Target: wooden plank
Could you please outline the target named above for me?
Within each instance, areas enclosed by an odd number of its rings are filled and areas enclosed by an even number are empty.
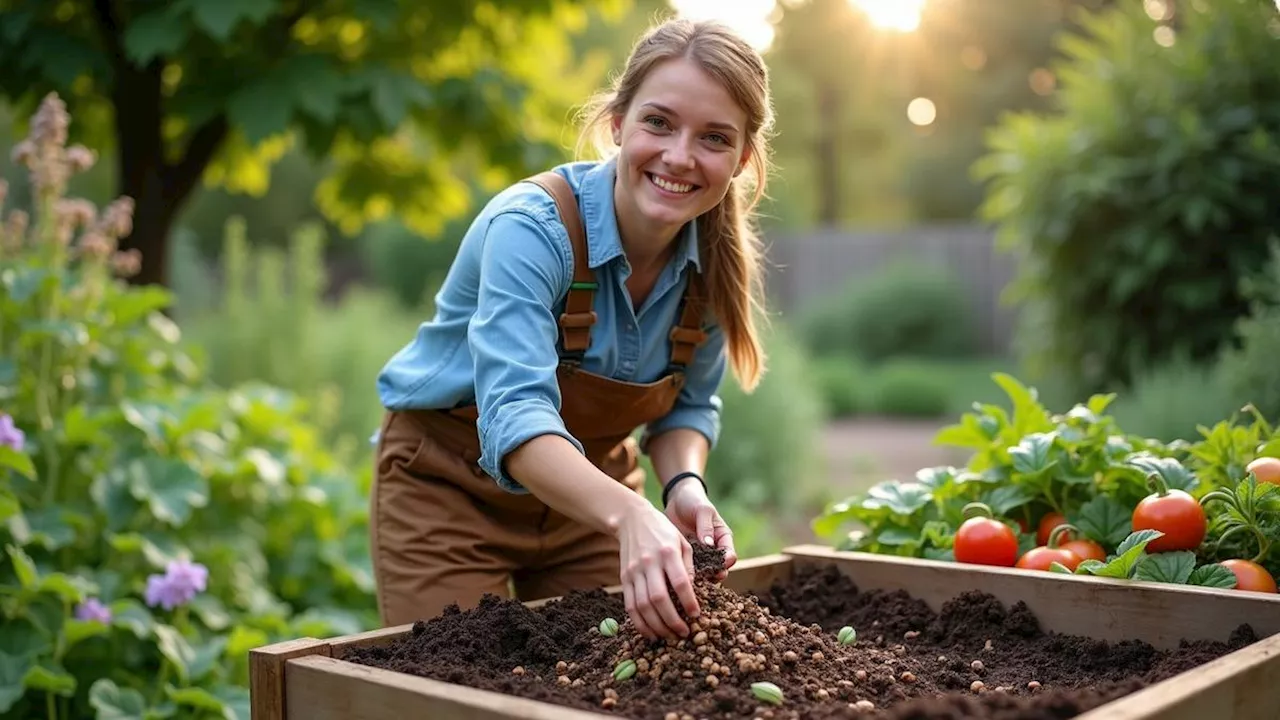
[[[387,627],[332,639],[330,643],[331,647],[331,657],[338,658],[344,657],[351,648],[379,646],[388,644],[411,631],[413,623]]]
[[[249,656],[251,720],[284,720],[287,716],[285,667],[288,660],[308,656],[329,656],[329,642],[312,638],[300,638],[250,650]]]
[[[1078,716],[1076,720],[1205,720],[1211,718],[1226,720],[1276,720],[1280,713],[1280,635],[1275,635],[1226,656],[1151,686]]]
[[[366,666],[326,657],[306,657],[288,662],[286,681],[287,707],[292,710],[286,720],[404,720],[408,718],[429,718],[437,720],[596,720],[610,715],[582,711],[523,698]]]
[[[1203,639],[1225,641],[1240,623],[1249,623],[1260,638],[1280,633],[1280,596],[1182,585],[1056,574],[864,553],[838,551],[820,545],[802,545],[784,549],[799,567],[833,563],[864,589],[906,590],[935,610],[965,590],[979,590],[993,595],[1007,605],[1022,601],[1034,612],[1045,630],[1088,636],[1102,640],[1139,639],[1163,649],[1176,648],[1181,640]]]

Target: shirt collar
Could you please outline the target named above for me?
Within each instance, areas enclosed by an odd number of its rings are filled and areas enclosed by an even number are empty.
[[[584,174],[580,190],[584,224],[587,231],[588,263],[591,268],[595,269],[624,254],[616,219],[613,188],[616,175],[617,158],[614,156],[598,164]],[[673,265],[678,272],[691,263],[700,273],[702,271],[698,245],[697,221],[693,220],[687,223],[680,231]]]

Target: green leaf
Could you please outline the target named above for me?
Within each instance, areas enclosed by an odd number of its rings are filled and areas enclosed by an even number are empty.
[[[1051,451],[1058,435],[1052,431],[1048,433],[1033,433],[1023,437],[1017,446],[1012,447],[1008,450],[1015,472],[1034,475],[1044,473],[1057,465],[1057,461],[1050,459]]]
[[[998,516],[1005,516],[1011,511],[1036,499],[1036,493],[1024,486],[1018,485],[1004,485],[993,489],[984,495],[982,502],[990,507],[993,513]]]
[[[33,666],[32,660],[24,656],[16,656],[0,652],[0,713],[6,713],[25,693],[24,678]]]
[[[171,54],[184,46],[188,38],[188,26],[171,6],[141,13],[129,21],[122,36],[125,54],[139,66],[144,66],[157,56]],[[133,297],[137,295],[147,295],[147,293],[131,293],[122,297]],[[132,320],[124,320],[125,325]]]
[[[1211,563],[1196,568],[1187,579],[1187,584],[1226,589],[1234,589],[1238,583],[1236,576],[1223,565],[1216,563]]]
[[[1085,537],[1095,540],[1107,548],[1117,547],[1132,532],[1132,512],[1117,500],[1105,495],[1097,495],[1081,506],[1073,522]]]
[[[411,106],[422,106],[431,102],[431,92],[427,85],[409,74],[387,70],[375,74],[372,87],[372,102],[375,109],[387,127],[396,127],[404,120]]]
[[[5,489],[0,489],[0,523],[6,522],[11,518],[17,516],[21,511],[21,505],[17,497]]]
[[[6,545],[6,549],[13,563],[15,573],[23,589],[33,590],[36,588],[39,578],[34,562],[24,550],[13,545]]]
[[[1134,579],[1158,582],[1181,584],[1186,583],[1195,569],[1196,559],[1195,553],[1190,551],[1173,551],[1148,555],[1140,560],[1134,572]]]
[[[231,617],[217,596],[205,593],[201,593],[192,599],[189,605],[192,612],[211,630],[219,632],[231,625]]]
[[[7,620],[0,628],[0,654],[14,657],[31,658],[51,652],[53,648],[52,638],[46,637],[32,621],[26,618],[19,617]]]
[[[107,528],[113,532],[126,528],[141,506],[130,492],[129,472],[123,468],[116,468],[110,472],[96,476],[90,485],[89,493],[95,504],[107,517]]]
[[[295,82],[305,83],[306,91],[295,94],[293,98],[298,108],[322,123],[332,123],[337,116],[343,97],[347,91],[347,83],[344,77],[332,62],[325,58],[315,55],[300,55],[289,60],[283,72]]]
[[[869,489],[861,504],[864,509],[875,510],[886,508],[899,515],[911,515],[928,505],[932,500],[932,495],[928,489],[920,483],[910,482],[887,481],[878,484]]]
[[[55,572],[42,577],[38,585],[38,591],[55,595],[64,603],[73,604],[81,601],[87,595],[95,590],[91,582],[81,577]]]
[[[229,638],[223,634],[213,637],[208,641],[195,648],[194,654],[189,664],[190,679],[194,682],[198,682],[209,673],[215,671],[218,667],[228,644]]]
[[[232,32],[241,21],[247,21],[260,25],[277,10],[279,0],[181,0],[177,6],[190,11],[196,24],[216,40],[223,42],[228,40]]]
[[[144,720],[147,710],[147,703],[142,694],[135,689],[118,687],[114,681],[104,678],[100,678],[94,682],[90,689],[89,696],[90,703],[97,712],[97,720]]]
[[[223,702],[225,707],[224,716],[229,720],[249,720],[251,716],[250,698],[251,699],[249,688],[231,685],[219,685],[214,688],[213,694]]]
[[[1046,429],[1050,426],[1049,413],[1039,402],[1034,390],[1023,385],[1013,376],[1003,373],[993,373],[992,380],[1003,389],[1011,401],[1013,409],[1012,426],[1015,436],[1020,437]]]
[[[71,544],[75,541],[75,529],[65,521],[64,516],[66,512],[61,506],[54,505],[28,511],[25,515],[30,534],[29,544],[39,544],[49,550],[54,551]]]
[[[876,540],[882,544],[892,546],[901,546],[914,543],[919,545],[920,539],[919,533],[910,529],[900,527],[890,526],[876,534]]]
[[[108,536],[108,542],[113,548],[122,553],[140,552],[152,567],[163,567],[174,560],[189,554],[186,548],[177,541],[176,536],[153,532],[129,533]]]
[[[166,695],[178,705],[214,712],[222,715],[226,709],[223,701],[207,691],[200,688],[192,687],[179,689],[171,686],[166,686]]]
[[[63,624],[63,631],[66,641],[66,647],[71,647],[80,642],[87,639],[107,634],[110,630],[109,626],[101,622],[90,620],[89,621],[70,618]]]
[[[0,466],[11,470],[25,477],[33,480],[37,479],[36,471],[31,458],[27,455],[7,445],[0,445]]]
[[[156,519],[171,526],[180,527],[190,518],[193,509],[205,506],[209,499],[208,482],[184,461],[153,456],[149,456],[130,464],[130,490],[134,498],[147,504]]]
[[[130,292],[119,296],[113,299],[111,309],[116,322],[122,325],[130,325],[154,312],[163,310],[171,305],[173,301],[173,293],[163,287],[152,285],[132,288]]]
[[[1154,530],[1142,530],[1130,534],[1120,545],[1117,550],[1117,554],[1109,559],[1102,567],[1089,570],[1092,574],[1105,577],[1120,578],[1124,579],[1131,577],[1138,562],[1144,555],[1146,545],[1164,534]]]
[[[240,127],[247,141],[254,145],[288,128],[293,116],[293,101],[297,94],[294,88],[277,73],[265,75],[243,85],[229,98],[227,106],[228,116],[232,123]]]
[[[195,651],[185,637],[174,627],[163,624],[156,624],[153,629],[160,651],[174,667],[183,683],[189,682],[191,665],[195,658]]]
[[[69,697],[74,695],[77,685],[77,681],[75,677],[60,667],[55,666],[45,661],[29,669],[23,679],[24,686],[29,689]]]
[[[1135,469],[1141,472],[1145,482],[1146,475],[1157,472],[1170,489],[1177,489],[1190,492],[1199,484],[1196,477],[1175,458],[1167,457],[1157,457],[1144,452],[1130,456],[1124,461],[1124,465]]]
[[[151,637],[156,624],[153,616],[149,610],[135,599],[127,598],[112,602],[110,606],[112,614],[112,625],[116,627],[122,627],[129,630],[140,639]]]

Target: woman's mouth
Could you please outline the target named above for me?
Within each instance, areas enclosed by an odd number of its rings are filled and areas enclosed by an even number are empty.
[[[645,174],[648,178],[653,186],[657,188],[664,194],[674,196],[683,196],[688,194],[697,189],[697,185],[686,183],[674,182],[666,180],[652,173],[646,172]]]

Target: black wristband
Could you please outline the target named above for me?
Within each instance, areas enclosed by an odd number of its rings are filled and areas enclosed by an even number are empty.
[[[671,479],[665,486],[662,493],[662,501],[664,509],[666,508],[669,495],[673,488],[680,482],[686,479],[691,478],[697,479],[703,486],[704,492],[708,492],[707,486],[704,480],[697,472],[687,471],[678,474]]]

